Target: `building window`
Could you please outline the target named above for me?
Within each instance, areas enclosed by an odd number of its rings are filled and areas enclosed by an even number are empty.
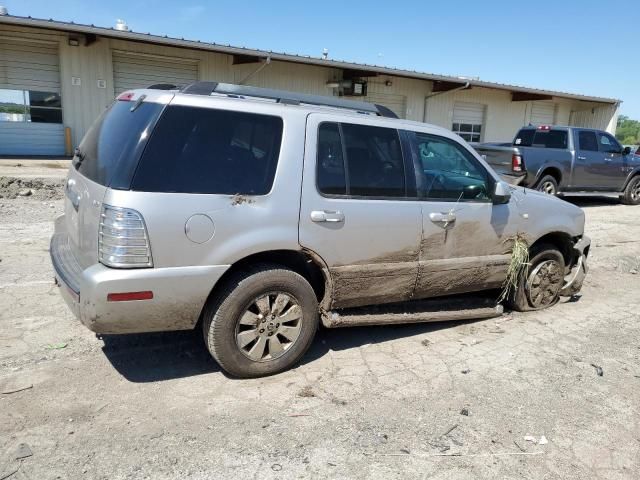
[[[62,123],[62,113],[61,98],[58,93],[27,90],[18,90],[0,89],[0,122],[21,122],[44,123]]]
[[[482,125],[473,123],[453,123],[452,131],[457,134],[465,140],[469,142],[480,142],[481,136]]]

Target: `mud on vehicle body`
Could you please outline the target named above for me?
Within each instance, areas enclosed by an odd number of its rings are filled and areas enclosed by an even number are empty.
[[[511,259],[507,241],[517,235],[527,235],[533,262],[509,302],[520,311],[551,306],[559,296],[577,293],[585,276],[589,241],[584,234],[584,213],[577,207],[538,192],[510,187],[461,139],[449,131],[426,124],[391,118],[391,112],[371,104],[223,84],[198,83],[181,90],[142,89],[123,94],[96,122],[78,148],[66,182],[65,215],[57,220],[50,250],[57,281],[70,308],[86,326],[97,333],[123,333],[202,328],[209,351],[225,370],[242,378],[272,374],[293,366],[309,347],[320,321],[328,327],[436,319],[481,317],[501,311],[501,306],[454,307],[453,296],[501,288]],[[411,316],[398,314],[398,302],[410,302]]]

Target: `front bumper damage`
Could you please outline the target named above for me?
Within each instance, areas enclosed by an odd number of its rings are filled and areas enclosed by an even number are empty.
[[[589,253],[591,242],[590,238],[588,236],[584,236],[573,245],[574,260],[569,272],[565,277],[565,283],[563,287],[560,291],[560,296],[572,296],[578,293],[581,289],[588,270],[587,259]]]

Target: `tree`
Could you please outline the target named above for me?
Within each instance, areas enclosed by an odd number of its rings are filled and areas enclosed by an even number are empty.
[[[618,118],[616,134],[616,138],[622,143],[628,145],[633,145],[640,144],[640,121],[632,120],[627,116],[621,114]]]

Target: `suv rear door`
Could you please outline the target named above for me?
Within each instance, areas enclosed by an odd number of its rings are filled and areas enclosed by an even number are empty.
[[[338,308],[403,301],[412,298],[418,271],[418,257],[422,231],[420,206],[415,197],[415,178],[412,171],[406,167],[402,152],[401,137],[397,129],[377,126],[374,119],[345,120],[343,116],[327,114],[312,114],[308,117],[299,230],[299,243],[323,258],[329,269],[333,283],[332,308]]]

